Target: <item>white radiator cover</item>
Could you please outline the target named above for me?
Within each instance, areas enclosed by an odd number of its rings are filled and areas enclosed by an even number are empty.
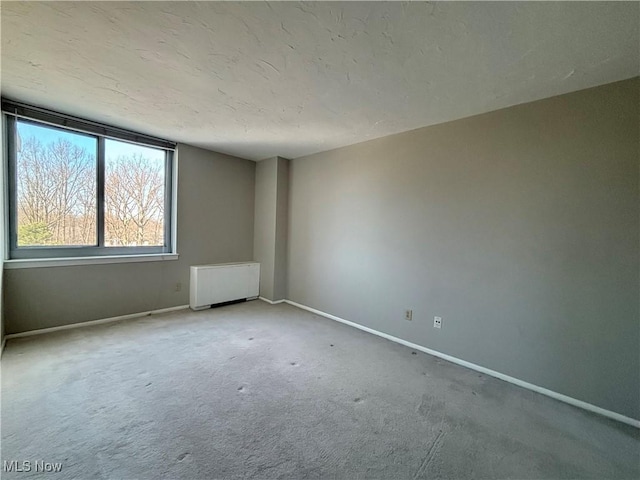
[[[259,296],[260,264],[255,262],[244,262],[242,263],[234,263],[192,266],[190,268],[190,309],[195,310],[202,310],[219,303],[237,300],[255,298]]]

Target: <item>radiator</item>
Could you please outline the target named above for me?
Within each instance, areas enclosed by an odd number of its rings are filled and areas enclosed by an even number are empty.
[[[190,266],[190,309],[195,310],[201,310],[216,304],[236,300],[256,298],[259,294],[260,263],[252,262],[194,266]]]

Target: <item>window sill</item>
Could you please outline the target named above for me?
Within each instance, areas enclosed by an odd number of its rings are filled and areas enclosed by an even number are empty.
[[[5,260],[4,265],[4,269],[40,268],[84,265],[103,264],[126,263],[133,263],[174,260],[178,260],[180,254],[174,253],[164,253],[160,254],[149,254],[108,256],[82,257],[53,258],[33,259],[21,259]]]

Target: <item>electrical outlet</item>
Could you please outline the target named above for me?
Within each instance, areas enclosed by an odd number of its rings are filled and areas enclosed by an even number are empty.
[[[405,320],[411,321],[412,319],[412,310],[406,310],[405,313]]]
[[[434,328],[436,328],[440,329],[442,326],[442,318],[438,316],[435,316],[434,319]]]
[[[182,284],[179,282],[177,283],[176,284],[175,291],[178,292],[180,292],[182,288]]]

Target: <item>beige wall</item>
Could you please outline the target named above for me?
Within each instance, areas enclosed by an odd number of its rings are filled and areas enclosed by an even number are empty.
[[[638,179],[639,165],[639,80],[634,79],[531,103],[293,160],[291,164],[289,235],[289,299],[360,324],[634,418],[640,418],[639,217]],[[432,328],[435,315],[443,317],[442,330]],[[403,320],[404,309],[413,309],[413,321]]]
[[[255,163],[180,144],[178,156],[178,251],[180,258],[176,261],[5,270],[6,333],[14,333],[187,304],[189,291],[189,265],[253,260],[253,223]],[[176,283],[182,283],[182,290],[176,293]]]

